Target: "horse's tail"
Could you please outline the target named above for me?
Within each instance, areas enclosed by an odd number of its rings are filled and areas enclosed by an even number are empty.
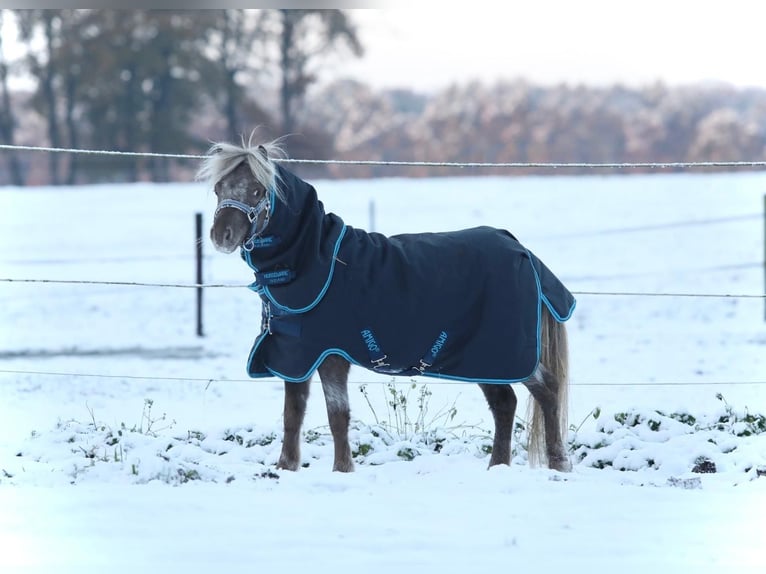
[[[544,303],[543,306],[541,332],[541,350],[540,367],[531,379],[538,379],[528,386],[535,396],[530,396],[527,409],[528,454],[530,466],[547,462],[552,445],[547,443],[552,440],[558,443],[553,451],[560,451],[559,456],[565,456],[564,449],[568,427],[568,344],[565,324],[557,321],[552,315]],[[541,397],[551,405],[551,414],[557,423],[559,436],[546,436],[546,428]]]

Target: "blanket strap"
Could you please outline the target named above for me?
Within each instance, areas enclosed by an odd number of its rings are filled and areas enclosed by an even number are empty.
[[[295,278],[295,272],[290,269],[280,269],[278,270],[264,272],[258,271],[255,272],[256,282],[260,285],[266,286],[287,284]]]
[[[262,317],[261,332],[265,331],[271,334],[287,335],[293,337],[299,337],[301,333],[301,329],[302,315],[284,312],[273,306],[267,298],[262,296]]]
[[[390,367],[390,363],[386,363],[387,355],[383,353],[374,336],[370,329],[362,329],[360,333],[364,342],[370,357],[370,361],[374,370],[382,369],[386,367]]]
[[[421,375],[425,373],[426,370],[434,364],[437,356],[441,351],[447,342],[448,336],[447,331],[441,331],[439,335],[427,352],[420,360],[419,365],[413,367],[414,370],[418,371]]]

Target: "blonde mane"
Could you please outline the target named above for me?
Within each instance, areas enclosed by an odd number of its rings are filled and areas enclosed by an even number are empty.
[[[262,144],[254,145],[252,141],[253,133],[246,143],[243,137],[241,146],[225,142],[215,143],[211,146],[196,175],[196,179],[207,183],[212,186],[228,175],[243,162],[247,163],[255,179],[267,189],[275,191],[277,196],[284,201],[284,195],[279,185],[280,178],[273,159],[285,157],[285,153],[277,140]]]

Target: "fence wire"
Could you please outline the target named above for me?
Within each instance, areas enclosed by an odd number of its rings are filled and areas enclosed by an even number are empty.
[[[0,369],[0,374],[7,374],[83,378],[92,378],[149,381],[165,381],[203,383],[209,384],[216,383],[252,383],[253,379],[230,379],[224,378],[152,376],[113,374],[47,371]],[[673,381],[643,382],[639,381],[613,382],[572,382],[569,386],[590,387],[653,387],[676,386],[729,386],[766,385],[766,381]],[[434,378],[422,379],[396,379],[392,378],[388,380],[362,381],[348,381],[348,384],[361,385],[408,384],[437,385],[450,385],[454,386],[465,385],[467,382]],[[258,379],[268,383],[283,383],[283,379],[273,378]]]
[[[203,283],[175,283],[81,280],[34,279],[20,278],[0,278],[0,283],[39,284],[68,285],[92,285],[138,287],[197,289],[214,288],[237,289],[248,288],[249,284]],[[630,297],[660,297],[683,298],[712,298],[735,299],[766,299],[766,294],[708,293],[670,292],[607,291],[571,291],[572,294],[580,296],[607,296]]]
[[[281,163],[350,165],[371,166],[436,167],[471,168],[515,168],[519,169],[530,168],[557,169],[628,169],[641,168],[645,169],[708,168],[766,168],[766,161],[708,161],[644,162],[477,162],[411,161],[317,159],[274,158],[274,161]],[[201,160],[206,159],[209,155],[195,154],[177,154],[68,148],[0,144],[0,150],[116,156]]]
[[[26,283],[56,285],[106,285],[122,287],[153,287],[187,289],[240,289],[249,288],[248,284],[240,283],[154,283],[136,281],[92,281],[84,279],[26,279],[7,277],[0,277],[0,283]],[[585,295],[615,297],[666,297],[712,299],[766,299],[766,293],[656,293],[641,291],[572,291],[572,295]]]
[[[766,161],[603,162],[462,162],[313,159],[285,159],[274,159],[279,163],[423,167],[542,169],[627,169],[766,168]],[[214,283],[164,283],[10,278],[0,278],[3,283],[91,285],[198,289],[203,288],[245,288],[249,285]],[[206,383],[251,382],[253,379],[235,379],[125,375],[0,369],[0,373],[26,375],[157,381],[195,382]],[[197,154],[173,154],[108,150],[100,150],[0,144],[0,150],[138,157],[201,160],[209,156]],[[600,387],[723,386],[766,385],[766,381],[674,381],[670,382],[573,382],[571,386]],[[680,293],[573,291],[576,296],[662,297],[695,298],[766,299],[766,294],[692,293]],[[439,379],[429,379],[421,384],[438,385],[462,385],[464,382]],[[405,381],[349,381],[350,384],[375,384],[404,383]],[[271,382],[282,382],[278,378]]]

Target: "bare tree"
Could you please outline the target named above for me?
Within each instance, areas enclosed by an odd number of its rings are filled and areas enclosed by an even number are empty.
[[[30,46],[39,26],[42,30],[42,36],[44,41],[42,49],[36,53],[30,50],[28,63],[31,74],[38,80],[38,104],[47,120],[47,127],[49,144],[53,147],[61,147],[61,142],[58,118],[58,99],[55,87],[58,77],[58,72],[55,61],[54,52],[61,41],[59,34],[60,28],[60,10],[46,9],[24,10],[18,9],[16,13],[22,38]],[[59,154],[53,153],[49,155],[49,167],[51,183],[55,185],[60,183],[60,169]]]
[[[229,141],[236,141],[245,127],[245,115],[256,115],[258,124],[269,116],[257,103],[248,100],[244,86],[264,64],[255,55],[265,53],[264,45],[259,45],[267,36],[262,29],[263,15],[261,10],[225,9],[219,12],[219,21],[216,32],[215,44],[218,49],[218,70],[222,77],[220,84],[220,109],[226,124],[226,136]]]
[[[318,61],[342,45],[349,49],[353,55],[358,57],[363,54],[363,48],[359,40],[355,27],[345,12],[341,10],[300,9],[281,9],[277,11],[281,24],[279,35],[280,105],[283,133],[290,133],[295,127],[295,114],[297,105],[303,98],[308,88],[318,79],[316,67]]]
[[[16,125],[12,108],[8,83],[9,67],[4,55],[2,43],[2,36],[0,36],[0,135],[2,136],[4,143],[13,145]],[[6,151],[11,183],[16,186],[20,186],[24,185],[24,178],[20,163],[16,154],[12,151]],[[0,10],[0,28],[2,30],[5,10]]]

